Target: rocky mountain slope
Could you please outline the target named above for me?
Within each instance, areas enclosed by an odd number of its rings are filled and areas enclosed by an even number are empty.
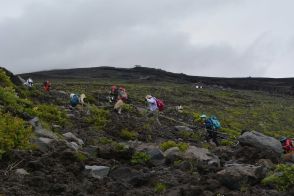
[[[81,77],[65,78],[48,75],[30,74],[38,82],[32,89],[13,84],[1,71],[0,78],[0,110],[2,118],[0,132],[2,136],[0,140],[1,147],[0,174],[1,178],[0,193],[7,195],[290,195],[294,193],[293,180],[288,174],[294,171],[293,163],[283,159],[281,145],[277,139],[252,130],[260,128],[263,133],[277,137],[283,134],[291,134],[291,119],[277,123],[287,112],[292,113],[292,108],[288,106],[294,99],[289,96],[276,96],[262,92],[217,89],[195,89],[189,84],[181,82],[176,84],[163,81],[157,86],[142,83],[133,84],[133,81],[116,78],[117,82],[126,86],[130,96],[130,102],[124,106],[122,114],[119,115],[112,110],[112,105],[106,98],[110,85],[108,80],[91,80]],[[200,127],[197,118],[201,112],[218,115],[223,125],[223,131],[229,137],[220,141],[221,146],[217,147],[204,139],[205,130]],[[143,97],[149,92],[165,100],[167,107],[159,116],[160,124],[152,117],[148,117]],[[68,105],[70,92],[86,93],[87,97],[86,105],[73,108]],[[42,91],[41,81],[48,78],[52,79],[52,91],[48,93]],[[179,104],[184,106],[183,112],[179,112],[173,107]],[[249,128],[241,134],[241,128]],[[279,132],[274,130],[281,127]]]

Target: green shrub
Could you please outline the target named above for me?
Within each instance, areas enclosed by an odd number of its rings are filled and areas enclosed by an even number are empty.
[[[145,164],[151,159],[150,155],[146,154],[148,153],[142,152],[137,152],[132,156],[131,163],[134,164]]]
[[[106,126],[109,121],[109,111],[108,111],[104,109],[98,108],[95,106],[90,106],[90,114],[87,118],[86,116],[86,122],[93,125],[98,129],[102,129]]]
[[[185,152],[189,147],[189,144],[183,142],[177,143],[174,141],[169,140],[160,144],[160,148],[164,151],[173,147],[178,147],[181,151]]]
[[[110,144],[114,141],[112,139],[105,137],[100,137],[98,140],[100,144]]]
[[[189,148],[189,144],[182,142],[181,142],[177,144],[178,148],[180,149],[180,151],[184,152]]]
[[[225,139],[220,141],[220,145],[225,146],[233,146],[236,144],[232,141],[228,140]]]
[[[294,186],[294,165],[278,164],[280,165],[277,165],[275,170],[273,174],[270,175],[262,180],[262,184],[267,185],[272,185],[276,187],[279,191],[285,191]]]
[[[177,143],[174,141],[169,140],[160,144],[160,148],[164,151],[167,151],[165,150],[169,149],[173,147],[177,147]]]
[[[164,184],[159,182],[155,184],[154,191],[157,193],[162,193],[166,190],[167,186]]]
[[[31,146],[30,142],[30,138],[32,133],[32,128],[23,120],[17,117],[14,117],[7,113],[0,113],[1,116],[0,121],[0,157],[5,153],[10,151],[14,149],[29,149]]]
[[[53,105],[41,104],[43,105],[39,105],[33,108],[33,110],[36,116],[38,116],[42,121],[51,124],[49,125],[56,124],[63,126],[67,121],[68,120],[65,112],[59,109],[57,106]]]
[[[132,105],[128,104],[124,104],[122,108],[123,111],[126,111],[131,113],[136,111],[136,108]]]
[[[120,137],[122,137],[124,139],[129,140],[133,140],[137,139],[138,135],[138,133],[134,131],[129,131],[129,130],[125,128],[126,129],[122,129],[120,133]]]
[[[14,87],[14,85],[11,81],[9,77],[8,77],[3,69],[0,69],[0,86],[3,87]]]
[[[77,160],[81,161],[85,161],[87,158],[87,156],[83,153],[78,151],[78,152],[75,153],[75,158],[76,156]]]

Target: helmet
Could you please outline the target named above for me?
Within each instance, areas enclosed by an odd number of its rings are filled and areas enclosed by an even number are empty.
[[[285,136],[281,136],[283,137],[280,137],[280,141],[281,143],[285,141],[287,138]]]
[[[208,117],[204,114],[203,114],[199,117],[202,118],[206,118]]]

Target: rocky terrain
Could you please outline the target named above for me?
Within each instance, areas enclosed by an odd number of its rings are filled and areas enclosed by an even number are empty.
[[[252,129],[231,131],[233,124],[229,121],[224,123],[224,128],[229,136],[218,147],[211,143],[204,140],[205,132],[198,123],[196,113],[186,110],[179,112],[174,108],[176,101],[171,98],[174,94],[174,85],[171,90],[167,86],[160,95],[166,99],[167,109],[160,114],[160,124],[153,118],[147,116],[146,106],[143,99],[146,92],[159,92],[151,87],[141,85],[126,84],[130,95],[130,102],[124,106],[122,114],[119,115],[112,110],[112,104],[105,98],[110,87],[107,81],[89,86],[88,80],[82,83],[80,78],[67,79],[63,81],[61,76],[53,82],[53,90],[48,93],[43,92],[41,85],[42,80],[51,76],[30,74],[36,78],[36,86],[29,90],[18,83],[13,84],[15,90],[9,100],[5,99],[6,82],[1,82],[0,102],[2,115],[7,113],[24,121],[25,127],[31,128],[32,132],[29,139],[31,144],[29,148],[22,148],[16,142],[15,147],[5,151],[0,161],[0,194],[7,195],[144,195],[218,195],[294,195],[293,179],[288,179],[287,183],[280,186],[274,183],[267,183],[263,181],[267,176],[274,175],[285,177],[282,172],[276,174],[277,164],[293,167],[292,160],[284,160],[282,156],[283,152],[280,142],[275,138]],[[69,107],[69,93],[74,91],[79,93],[86,92],[87,96],[86,106]],[[228,106],[223,97],[217,96],[211,98],[222,105],[210,106],[209,100],[198,100],[206,109],[200,110],[211,112],[210,107],[214,108]],[[234,91],[230,96],[234,95],[243,96],[242,92]],[[194,104],[197,97],[193,95],[190,104]],[[0,140],[1,146],[6,145],[5,141]],[[207,91],[197,92],[198,96]],[[187,92],[186,100],[191,100]],[[293,98],[283,98],[290,102]],[[258,92],[254,98],[261,96]],[[235,102],[230,101],[231,108]],[[120,83],[125,85],[123,78]],[[245,119],[241,124],[247,123]],[[131,88],[136,88],[136,93]]]

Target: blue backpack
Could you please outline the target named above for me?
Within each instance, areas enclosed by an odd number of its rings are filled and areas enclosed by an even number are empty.
[[[72,107],[74,107],[78,105],[79,101],[79,97],[76,95],[75,95],[71,98],[70,103]]]
[[[221,128],[221,124],[217,118],[218,117],[212,116],[205,121],[206,128],[220,129]]]

